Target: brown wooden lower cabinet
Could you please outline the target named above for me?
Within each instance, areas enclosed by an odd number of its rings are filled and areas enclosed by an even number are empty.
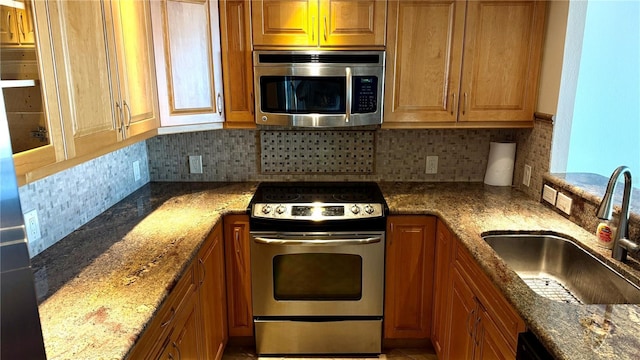
[[[444,327],[446,343],[442,342],[442,353],[438,355],[440,359],[514,359],[516,354],[517,338],[518,333],[525,330],[524,322],[497,289],[460,242],[456,240],[453,244],[453,267],[449,284],[450,303],[446,315],[446,322]]]
[[[129,354],[128,359],[191,359],[220,360],[227,340],[223,256],[222,225],[217,225],[207,238],[200,250],[197,258],[189,266],[156,315],[142,337]]]
[[[200,311],[202,318],[202,339],[203,337],[202,359],[218,360],[222,358],[223,352],[228,339],[227,328],[226,287],[224,260],[223,225],[218,225],[213,230],[198,255],[198,263],[200,279],[199,284],[200,288],[199,295]]]
[[[229,215],[224,217],[224,237],[226,276],[227,303],[228,307],[228,332],[230,337],[249,337],[253,336],[253,320],[251,290],[250,246],[249,229],[249,217],[246,215]]]
[[[445,347],[449,340],[447,329],[446,315],[448,311],[451,300],[449,288],[451,273],[453,236],[445,223],[439,219],[437,223],[435,247],[436,247],[434,281],[434,295],[433,318],[431,336],[431,340],[437,355],[442,358]]]
[[[385,301],[384,339],[426,339],[430,338],[432,310],[433,278],[435,242],[436,218],[432,216],[390,216],[388,220],[386,250]]]

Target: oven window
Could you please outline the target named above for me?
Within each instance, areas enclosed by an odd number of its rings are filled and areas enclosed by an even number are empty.
[[[304,254],[291,254],[275,256],[273,260],[274,298],[278,300],[359,300],[362,296],[362,259],[359,255],[326,253],[306,253]]]
[[[260,76],[261,112],[299,114],[313,113],[332,114],[344,114],[346,97],[346,77],[318,77],[296,76]]]

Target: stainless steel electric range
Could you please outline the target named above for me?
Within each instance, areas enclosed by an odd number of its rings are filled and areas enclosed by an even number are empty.
[[[383,307],[385,231],[388,209],[377,183],[261,183],[250,204],[251,254],[253,305],[257,354],[373,354],[381,352]]]

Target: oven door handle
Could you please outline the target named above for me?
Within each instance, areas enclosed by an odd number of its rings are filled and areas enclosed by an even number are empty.
[[[294,238],[290,239],[280,238],[258,237],[253,237],[254,242],[262,244],[273,245],[302,245],[325,246],[361,245],[364,245],[378,243],[382,241],[382,237],[372,237],[348,239],[304,239]]]

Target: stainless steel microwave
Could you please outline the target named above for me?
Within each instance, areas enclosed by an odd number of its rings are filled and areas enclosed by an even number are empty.
[[[385,55],[384,51],[254,51],[254,78],[256,117],[256,124],[301,127],[336,127],[374,125],[382,123]]]

